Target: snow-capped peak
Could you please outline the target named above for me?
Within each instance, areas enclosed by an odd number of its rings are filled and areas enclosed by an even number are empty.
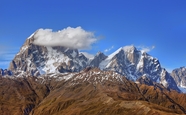
[[[107,59],[105,60],[110,60],[111,59],[122,50],[122,47],[121,47],[113,53],[109,55]]]
[[[34,36],[39,30],[40,29],[37,30],[33,33],[26,39],[29,39],[34,38]]]
[[[118,73],[125,76],[129,79],[134,81],[145,74],[152,80],[156,82],[158,79],[163,85],[170,86],[171,86],[170,83],[174,83],[172,81],[168,81],[166,80],[171,80],[169,75],[165,75],[167,76],[163,79],[159,79],[163,76],[161,66],[158,60],[147,54],[142,51],[137,50],[133,45],[122,47],[121,47],[117,50],[108,56],[105,56],[103,53],[99,52],[93,57],[93,55],[89,55],[89,54],[84,52],[80,52],[76,49],[72,49],[64,47],[58,46],[60,47],[51,47],[39,46],[33,43],[34,39],[34,32],[26,41],[19,52],[11,63],[9,69],[15,72],[17,71],[21,73],[23,71],[35,76],[43,74],[52,73],[78,72],[89,66],[92,67],[97,67],[101,69],[102,70],[110,70]],[[166,83],[164,82],[168,83],[167,85],[162,83]]]
[[[86,52],[80,52],[80,54],[82,54],[86,57],[90,59],[93,59],[94,57],[94,55]]]
[[[35,34],[35,33],[31,34],[27,39],[28,39],[32,38]]]
[[[99,68],[102,70],[105,69],[115,55],[119,53],[122,49],[122,47],[120,48],[113,53],[111,54],[104,60],[99,64]]]
[[[133,46],[135,45],[130,45],[128,46],[124,46],[122,49],[126,52],[131,52],[137,49]]]
[[[26,41],[22,47],[21,48],[19,52],[15,57],[11,63],[9,69],[15,72],[20,72],[22,71],[27,72],[31,75],[38,75],[48,73],[68,72],[75,72],[80,71],[86,67],[88,62],[87,60],[89,60],[82,54],[80,55],[77,49],[72,49],[59,46],[59,47],[40,46],[36,45],[33,43],[34,39],[34,34],[32,34]]]

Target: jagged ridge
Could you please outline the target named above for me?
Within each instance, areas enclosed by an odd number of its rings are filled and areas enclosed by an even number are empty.
[[[34,38],[34,34],[32,34],[26,41],[22,47],[20,51],[15,57],[10,64],[9,70],[13,71],[15,75],[23,74],[27,74],[33,76],[38,76],[43,74],[54,73],[77,72],[82,70],[87,67],[97,67],[104,71],[111,70],[123,75],[129,79],[135,81],[140,77],[144,75],[148,77],[153,81],[163,84],[167,88],[173,89],[179,91],[180,91],[177,86],[174,80],[165,69],[161,67],[159,60],[151,56],[145,52],[137,50],[134,46],[127,46],[119,48],[117,51],[106,57],[102,52],[97,53],[93,60],[86,57],[76,49],[71,49],[63,47],[54,47],[38,46],[33,44]]]

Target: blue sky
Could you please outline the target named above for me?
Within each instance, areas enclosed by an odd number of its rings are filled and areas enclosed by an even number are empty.
[[[94,54],[99,51],[105,52],[107,48],[107,55],[118,49],[120,47],[132,44],[139,48],[145,48],[151,50],[147,53],[159,59],[161,63],[161,65],[169,70],[186,65],[186,51],[185,53],[186,45],[186,0],[175,1],[177,0],[106,0],[52,0],[34,0],[30,1],[20,0],[1,0],[0,7],[0,68],[7,68],[10,61],[18,51],[25,41],[27,37],[31,35],[35,31],[40,28],[49,28],[55,31],[61,30],[69,26],[74,28],[80,26],[85,30],[88,31],[94,32],[96,36],[102,38],[93,45],[91,50],[87,50],[87,52]]]

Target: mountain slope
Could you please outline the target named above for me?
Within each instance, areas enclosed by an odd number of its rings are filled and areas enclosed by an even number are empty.
[[[99,67],[103,70],[111,70],[116,71],[128,77],[128,79],[134,80],[135,81],[136,79],[144,74],[150,75],[148,76],[155,81],[159,78],[161,70],[161,67],[158,60],[149,55],[145,52],[139,51],[133,46],[126,46],[121,48],[120,48],[115,52],[108,56],[108,58],[107,58],[100,63]]]
[[[181,68],[174,69],[171,74],[171,75],[174,79],[177,84],[177,85],[182,91],[182,92],[186,93],[186,68],[184,67],[179,67]]]
[[[99,67],[103,70],[111,70],[119,73],[125,76],[129,79],[135,81],[140,77],[144,75],[150,78],[152,81],[160,83],[164,85],[165,87],[173,89],[179,91],[179,90],[174,80],[165,69],[161,67],[161,65],[157,59],[151,56],[145,52],[137,50],[134,46],[126,46],[121,48],[120,48],[116,51],[110,55],[99,64]]]
[[[159,84],[158,87],[150,86],[143,84],[137,84],[133,82],[128,80],[123,76],[115,72],[111,71],[102,71],[97,68],[88,68],[80,72],[75,73],[57,74],[53,74],[43,75],[40,77],[10,78],[1,78],[0,83],[0,93],[4,95],[0,95],[0,108],[1,106],[0,114],[3,115],[13,114],[16,115],[55,115],[59,114],[72,115],[76,114],[77,115],[93,115],[97,114],[104,115],[112,114],[116,115],[123,114],[129,115],[134,114],[153,115],[151,114],[169,115],[184,114],[186,111],[186,106],[184,102],[186,101],[186,95],[177,93],[176,91],[168,91],[166,88]]]
[[[183,87],[185,87],[186,89],[186,68],[184,67],[179,67],[181,68],[174,69],[171,74],[178,85],[178,86]]]
[[[21,48],[20,52],[17,54],[10,64],[9,69],[10,70],[14,72],[15,74],[26,73],[33,76],[36,76],[47,73],[64,72],[74,72],[79,71],[86,67],[87,65],[87,60],[88,60],[83,54],[79,54],[78,50],[74,49],[71,49],[63,47],[54,47],[40,46],[36,45],[33,43],[34,39],[34,34],[28,38],[25,43]]]
[[[105,71],[111,70],[125,76],[129,79],[135,81],[140,77],[144,75],[148,77],[153,81],[163,84],[167,88],[173,89],[179,91],[180,91],[177,86],[174,80],[165,69],[161,67],[159,60],[151,56],[145,52],[138,50],[133,46],[128,46],[122,47],[110,55],[106,57],[102,52],[97,53],[95,57],[91,59],[85,57],[83,53],[79,53],[78,49],[71,49],[59,46],[55,47],[43,46],[39,46],[34,44],[34,36],[37,32],[37,31],[29,37],[21,48],[19,52],[11,62],[9,68],[15,75],[21,75],[25,74],[33,76],[38,76],[44,74],[55,73],[78,72],[82,70],[87,67],[97,67]]]

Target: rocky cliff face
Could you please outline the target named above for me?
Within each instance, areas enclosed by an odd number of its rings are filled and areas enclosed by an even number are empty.
[[[89,65],[91,67],[99,67],[100,63],[108,57],[103,54],[104,53],[98,52],[96,55],[91,61]]]
[[[179,91],[179,90],[174,80],[164,68],[162,68],[159,62],[159,60],[151,56],[145,52],[137,50],[134,46],[127,46],[125,47],[119,48],[118,50],[110,55],[99,64],[99,67],[103,70],[111,70],[121,74],[125,76],[129,79],[135,81],[140,77],[145,75],[153,81],[156,82],[163,84],[166,88],[169,88],[174,89]]]
[[[170,74],[164,69],[162,69],[160,80],[160,83],[164,85],[162,86],[165,86],[167,88],[174,89],[178,91],[179,89],[177,86],[176,82],[174,80]]]
[[[128,46],[122,47],[110,55],[106,57],[102,52],[97,53],[93,59],[89,59],[86,57],[76,49],[71,49],[63,47],[57,47],[39,46],[34,44],[34,37],[35,33],[29,37],[21,48],[19,53],[15,57],[10,64],[9,70],[10,70],[16,75],[25,74],[33,76],[38,76],[43,74],[54,73],[77,72],[82,70],[87,67],[97,67],[104,71],[108,71],[109,70],[114,71],[126,77],[130,80],[136,81],[140,77],[144,75],[151,79],[152,81],[157,82],[163,84],[166,88],[170,88],[179,91],[175,82],[165,69],[162,68],[159,62],[159,60],[151,56],[145,52],[138,50],[133,46]]]
[[[171,74],[178,86],[181,87],[186,88],[186,68],[184,67],[179,67],[181,68],[174,69]]]
[[[15,57],[10,64],[9,70],[13,71],[16,74],[25,73],[34,76],[38,76],[42,74],[48,73],[63,72],[76,72],[81,70],[87,66],[87,60],[88,60],[83,54],[79,54],[78,50],[74,49],[71,49],[63,47],[48,47],[35,45],[33,44],[34,38],[34,34],[28,38],[23,46],[22,46],[20,51]]]
[[[12,73],[10,70],[4,69],[6,70],[0,69],[0,76],[5,76],[5,75],[9,76],[13,74]]]
[[[137,50],[134,46],[128,46],[118,49],[117,51],[110,55],[104,60],[100,63],[99,67],[103,70],[112,70],[124,75],[129,79],[134,81],[139,77],[143,76],[145,74],[149,77],[154,81],[156,81],[160,78],[162,69],[158,59],[152,57],[145,52]]]

